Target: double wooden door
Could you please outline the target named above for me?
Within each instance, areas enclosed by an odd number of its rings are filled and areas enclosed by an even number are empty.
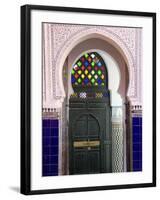
[[[90,174],[106,172],[111,172],[111,142],[110,135],[109,114],[110,113],[106,114],[106,107],[104,108],[96,108],[91,110],[89,109],[80,109],[70,108],[69,117],[69,126],[70,142],[69,140],[70,145],[69,160],[70,160],[69,164],[70,174]]]

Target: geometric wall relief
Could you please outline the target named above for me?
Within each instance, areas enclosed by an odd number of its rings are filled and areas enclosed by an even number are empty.
[[[141,94],[138,92],[141,91],[141,61],[140,57],[141,47],[141,34],[142,30],[139,28],[128,28],[122,27],[124,28],[119,27],[95,26],[67,24],[44,24],[44,29],[45,35],[44,33],[45,47],[45,58],[46,64],[45,62],[44,79],[48,81],[44,85],[44,89],[49,87],[51,91],[43,91],[43,96],[51,99],[47,102],[50,103],[54,99],[59,99],[65,96],[65,92],[63,86],[61,74],[63,67],[63,61],[69,53],[75,46],[78,42],[78,41],[82,43],[83,39],[91,38],[95,35],[100,38],[108,39],[116,44],[120,47],[123,52],[124,56],[126,59],[127,65],[129,72],[129,78],[130,76],[129,82],[128,97],[133,99],[138,102],[141,102]],[[46,73],[47,71],[52,73]]]

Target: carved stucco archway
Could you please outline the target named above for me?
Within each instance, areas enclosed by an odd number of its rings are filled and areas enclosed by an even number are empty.
[[[54,88],[53,92],[54,98],[59,99],[63,98],[65,97],[65,93],[63,85],[63,81],[59,81],[63,79],[62,75],[63,65],[64,63],[66,58],[69,54],[72,49],[79,43],[87,39],[92,38],[100,38],[108,42],[118,49],[123,57],[127,65],[129,74],[129,82],[127,94],[128,97],[135,96],[136,96],[134,88],[134,59],[132,54],[130,50],[121,38],[116,34],[109,30],[106,30],[98,28],[89,28],[88,30],[84,29],[84,30],[73,35],[64,43],[62,47],[58,53],[55,62],[53,77],[53,80],[55,80],[55,82],[53,86]]]

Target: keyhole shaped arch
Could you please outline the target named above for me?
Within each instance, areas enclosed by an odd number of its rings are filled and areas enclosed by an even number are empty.
[[[104,40],[108,42],[112,45],[119,50],[124,59],[127,64],[129,79],[127,94],[127,96],[132,96],[133,94],[132,88],[132,84],[134,72],[133,68],[134,64],[133,56],[131,54],[126,44],[116,35],[110,31],[106,30],[102,30],[97,28],[90,28],[92,29],[85,30],[78,33],[73,36],[66,42],[65,42],[58,55],[55,64],[55,78],[54,76],[55,82],[55,86],[53,86],[55,89],[55,94],[54,94],[56,98],[63,98],[66,96],[63,84],[63,79],[62,75],[63,67],[65,60],[73,48],[80,43],[88,39],[93,38],[99,38]]]

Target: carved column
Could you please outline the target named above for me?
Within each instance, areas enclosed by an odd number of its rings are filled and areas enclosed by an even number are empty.
[[[122,107],[112,107],[112,171],[115,172],[123,172],[123,139],[123,130],[122,113]]]

